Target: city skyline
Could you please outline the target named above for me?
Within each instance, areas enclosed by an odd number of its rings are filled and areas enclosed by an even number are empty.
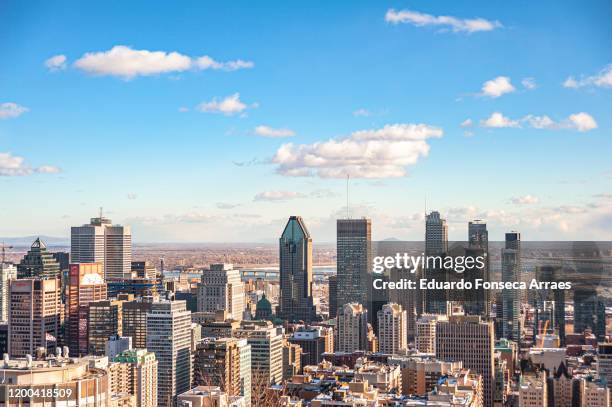
[[[209,242],[272,241],[285,217],[296,213],[307,219],[314,241],[333,242],[335,220],[346,215],[346,175],[350,175],[350,216],[372,218],[374,240],[392,237],[413,241],[423,236],[421,220],[425,207],[437,209],[448,220],[450,240],[464,239],[463,222],[481,217],[489,223],[492,237],[517,228],[531,240],[609,240],[612,215],[610,172],[605,156],[612,146],[609,135],[612,124],[605,106],[611,103],[612,73],[607,23],[612,11],[605,2],[592,2],[589,8],[575,4],[539,3],[527,14],[502,4],[441,2],[434,5],[422,1],[409,4],[392,2],[295,5],[271,4],[253,11],[240,2],[233,5],[194,4],[183,8],[162,6],[142,12],[143,7],[91,6],[86,11],[70,2],[44,4],[37,8],[9,1],[0,19],[5,36],[16,40],[0,43],[0,54],[12,62],[0,66],[0,188],[10,192],[0,203],[3,237],[34,235],[67,236],[66,225],[80,225],[101,207],[117,223],[131,226],[140,242]],[[155,29],[166,21],[175,21],[164,36]],[[40,195],[52,196],[41,210],[37,199]]]

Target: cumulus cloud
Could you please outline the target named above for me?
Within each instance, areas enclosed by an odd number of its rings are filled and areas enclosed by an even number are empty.
[[[430,147],[426,139],[442,137],[443,133],[442,129],[424,124],[392,124],[379,129],[356,131],[346,138],[299,145],[288,143],[281,146],[272,159],[278,173],[287,176],[318,176],[322,178],[343,178],[349,175],[354,178],[387,178],[402,177],[407,175],[406,167],[417,163],[420,158],[428,155]]]
[[[466,128],[472,127],[473,123],[473,121],[469,118],[465,120],[460,124],[461,127]]]
[[[27,164],[23,157],[13,155],[8,152],[0,152],[0,176],[24,176],[34,174],[34,173],[49,174],[59,173],[60,169],[57,167],[49,165],[45,165],[34,168]]]
[[[0,104],[0,120],[3,119],[15,118],[30,110],[26,107],[22,106],[12,102],[8,102]]]
[[[368,110],[363,108],[359,108],[361,109],[358,109],[353,112],[353,116],[358,117],[367,117],[371,116],[372,113]]]
[[[293,130],[286,128],[273,128],[265,125],[261,125],[256,127],[254,131],[258,135],[263,137],[274,138],[290,137],[295,135],[295,132]]]
[[[491,80],[485,82],[482,87],[480,95],[483,96],[493,98],[498,98],[504,94],[514,92],[515,88],[512,84],[509,77],[503,76],[499,76]]]
[[[537,86],[535,79],[536,78],[528,77],[522,79],[521,83],[525,89],[530,90],[535,89]]]
[[[195,58],[176,52],[137,50],[127,46],[117,45],[107,51],[93,52],[86,53],[73,64],[76,68],[94,75],[106,75],[117,76],[127,80],[132,79],[137,76],[146,76],[167,73],[174,73],[186,71],[191,69],[202,70],[211,69],[231,71],[254,67],[253,62],[240,60],[224,62],[218,62],[208,56]]]
[[[489,118],[480,121],[480,126],[488,128],[513,128],[520,127],[519,121],[512,120],[505,116],[500,112],[493,112]]]
[[[536,197],[531,195],[526,195],[522,196],[516,197],[511,198],[511,202],[514,204],[519,205],[527,205],[536,204],[539,202],[539,198]]]
[[[536,129],[559,130],[574,130],[580,132],[585,132],[598,128],[597,122],[590,114],[583,112],[572,114],[566,118],[559,121],[556,121],[546,115],[539,116],[535,115],[527,115],[520,119],[513,120],[505,116],[499,112],[493,112],[489,118],[480,121],[480,126],[488,128],[516,128],[525,126]]]
[[[65,55],[59,54],[60,55],[55,55],[45,60],[44,64],[48,69],[49,71],[53,72],[65,69],[67,65],[66,64],[67,59]]]
[[[204,102],[197,106],[197,109],[202,112],[211,113],[221,113],[227,115],[232,115],[236,114],[241,113],[246,110],[249,106],[241,101],[239,93],[235,93],[220,100],[216,98],[208,102]],[[253,104],[249,107],[256,107],[256,104]]]
[[[579,79],[577,79],[572,76],[568,77],[563,83],[563,87],[577,89],[577,88],[593,86],[597,87],[608,88],[612,88],[612,64],[605,67],[596,74],[591,76],[583,76]]]
[[[482,31],[490,31],[503,26],[499,21],[492,21],[481,18],[466,19],[450,16],[437,16],[410,10],[401,10],[389,9],[385,16],[385,21],[392,24],[398,24],[402,23],[411,24],[418,27],[429,26],[436,26],[456,32],[461,32],[470,33]]]
[[[279,202],[284,201],[301,198],[305,198],[305,195],[301,193],[293,191],[265,191],[259,193],[255,195],[254,200],[255,202],[266,201]]]

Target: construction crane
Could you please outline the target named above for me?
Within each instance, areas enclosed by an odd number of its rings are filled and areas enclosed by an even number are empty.
[[[2,259],[1,263],[5,263],[6,255],[6,249],[11,249],[14,247],[10,245],[6,245],[3,241],[0,247],[2,250]]]
[[[540,335],[541,335],[540,348],[543,348],[544,346],[546,332],[547,332],[550,320],[549,322],[548,318],[545,322],[544,327]]]

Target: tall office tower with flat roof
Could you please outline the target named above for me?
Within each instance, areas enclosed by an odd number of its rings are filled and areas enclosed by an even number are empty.
[[[176,396],[187,391],[191,388],[192,370],[191,343],[191,312],[187,310],[185,301],[165,301],[151,303],[151,311],[147,315],[147,350],[154,353],[158,362],[158,394],[157,399],[158,407],[176,407]]]
[[[344,305],[350,303],[361,303],[366,309],[371,302],[371,288],[372,244],[371,240],[372,226],[371,220],[366,218],[359,219],[337,219],[337,271],[336,288],[337,296],[335,313],[339,313]]]
[[[129,226],[113,225],[111,220],[100,215],[100,217],[91,219],[89,224],[71,227],[71,263],[99,263],[103,265],[106,280],[131,278],[132,274],[131,265],[132,256],[131,237],[131,230]]]
[[[521,329],[520,324],[521,290],[509,289],[503,289],[501,294],[502,298],[502,337],[519,342]],[[505,248],[502,249],[501,257],[502,267],[502,281],[507,283],[512,282],[516,283],[521,281],[521,270],[520,233],[514,231],[505,234]]]
[[[314,305],[312,287],[312,239],[302,218],[298,216],[290,216],[279,241],[280,275],[280,294],[279,317],[291,321],[312,321],[316,319],[316,310]]]
[[[446,219],[442,218],[438,211],[433,211],[426,215],[425,222],[425,256],[444,256],[448,251],[448,227]],[[446,312],[447,306],[448,294],[446,290],[427,290],[424,292],[425,304],[425,312],[437,314],[442,314]],[[434,279],[439,282],[447,281],[446,270],[440,267],[432,265],[424,267],[424,275],[426,279],[432,280]]]

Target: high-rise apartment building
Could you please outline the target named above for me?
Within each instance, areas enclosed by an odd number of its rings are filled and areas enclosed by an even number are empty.
[[[113,225],[110,219],[101,217],[91,219],[89,224],[84,225],[71,228],[71,263],[99,263],[103,265],[106,280],[130,278],[132,274],[131,269],[131,231],[129,226]]]
[[[246,339],[228,338],[206,338],[199,343],[195,352],[194,361],[194,385],[218,386],[231,396],[245,396],[246,401],[250,406],[251,374],[251,348]]]
[[[229,314],[230,318],[238,321],[241,320],[245,307],[245,302],[244,285],[241,279],[240,272],[233,268],[232,264],[211,264],[209,270],[205,270],[202,274],[201,281],[198,285],[197,304],[197,308],[198,312],[214,312],[220,310],[226,310]]]
[[[88,344],[89,354],[96,355],[104,355],[106,350],[106,345],[110,337],[114,335],[122,336],[122,301],[116,300],[101,300],[88,303]]]
[[[502,300],[502,334],[504,338],[519,341],[521,329],[520,324],[520,318],[521,296],[520,290],[510,289],[503,289],[501,294]],[[516,232],[506,233],[505,246],[502,250],[501,256],[502,268],[502,282],[521,282],[521,269],[520,234]]]
[[[302,350],[302,357],[303,365],[318,365],[323,359],[323,353],[333,353],[333,329],[319,326],[311,326],[309,327],[301,327],[297,329],[289,339],[289,342],[300,346]]]
[[[448,321],[447,315],[423,314],[416,324],[416,340],[415,342],[418,352],[430,354],[436,354],[436,326],[438,321]]]
[[[610,385],[612,385],[612,342],[607,342],[605,343],[601,343],[598,345],[597,360],[597,372],[599,376],[605,378],[606,382]]]
[[[46,245],[38,237],[32,244],[30,249],[17,266],[17,274],[18,278],[46,278],[53,279],[61,277],[61,272],[59,264],[51,252],[48,251]]]
[[[282,379],[282,370],[283,353],[282,349],[283,337],[283,329],[279,327],[274,327],[269,321],[242,321],[240,328],[233,333],[235,337],[241,339],[246,339],[251,348],[251,359],[252,379],[254,383],[269,384],[276,383],[280,383]]]
[[[17,278],[17,268],[11,263],[0,262],[0,323],[5,325],[8,321],[9,291],[9,287],[10,281]]]
[[[298,216],[291,216],[288,221],[279,240],[280,286],[279,317],[291,321],[312,321],[316,319],[316,310],[314,305],[312,287],[312,239],[302,218]]]
[[[302,349],[299,345],[292,343],[286,340],[283,344],[283,380],[289,380],[295,375],[299,374],[301,370]]]
[[[113,362],[120,365],[121,369],[125,373],[120,377],[124,381],[123,386],[127,388],[129,393],[136,396],[136,407],[157,407],[157,394],[158,362],[156,359],[155,354],[145,349],[128,349],[113,358]]]
[[[543,373],[541,376],[531,375],[521,376],[519,386],[519,407],[544,407],[548,406],[548,397],[547,382]]]
[[[107,287],[103,277],[104,275],[102,265],[97,263],[81,263],[69,265],[68,279],[66,293],[66,318],[65,335],[66,343],[70,349],[70,353],[75,356],[82,355],[87,355],[89,350],[88,343],[88,304],[93,301],[104,300],[107,298]]]
[[[462,361],[464,368],[470,369],[483,376],[485,406],[492,406],[493,401],[494,379],[495,372],[494,367],[494,330],[492,322],[483,322],[479,316],[450,316],[448,321],[438,321],[436,325],[436,347],[435,352],[436,358],[445,361]]]
[[[12,357],[24,357],[29,354],[33,356],[38,348],[45,348],[48,354],[55,353],[55,349],[60,340],[61,329],[64,322],[64,308],[61,297],[62,289],[60,278],[52,279],[32,278],[11,280],[9,288],[9,345],[8,343],[9,353]]]
[[[344,306],[339,312],[336,319],[336,343],[334,347],[336,351],[352,353],[359,350],[364,351],[368,351],[368,312],[360,303],[349,303]]]
[[[400,304],[392,303],[383,306],[382,310],[377,312],[379,335],[378,333],[379,347],[379,352],[385,354],[393,355],[406,352],[408,348],[407,321],[407,314]]]
[[[444,256],[448,251],[448,227],[446,219],[442,218],[438,211],[433,211],[426,215],[425,224],[425,256]],[[425,307],[425,313],[444,314],[446,310],[448,291],[433,289],[424,291]],[[434,279],[440,282],[447,281],[447,270],[435,266],[424,268],[424,276],[428,279]]]
[[[337,297],[335,314],[340,312],[340,308],[349,303],[360,303],[367,307],[371,300],[371,289],[372,245],[371,238],[372,224],[370,219],[364,218],[360,219],[337,219]]]
[[[184,301],[164,301],[151,303],[151,312],[147,314],[147,349],[155,354],[158,364],[158,394],[157,399],[158,407],[175,407],[176,396],[190,389],[192,376],[191,339],[191,312],[186,310],[186,305]]]

